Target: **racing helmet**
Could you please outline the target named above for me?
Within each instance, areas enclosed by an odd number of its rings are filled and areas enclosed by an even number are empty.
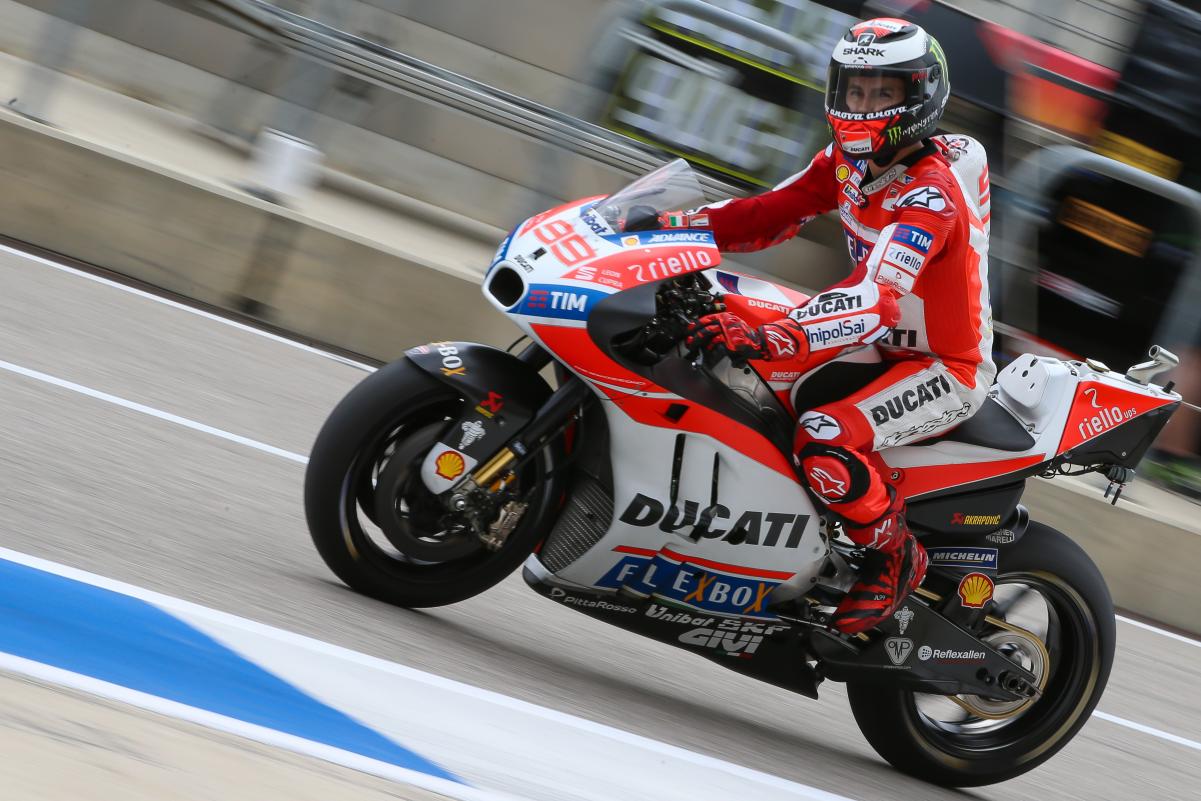
[[[949,77],[945,56],[938,42],[921,27],[901,19],[877,18],[853,25],[835,45],[829,68],[825,102],[825,111],[835,146],[849,157],[884,162],[890,160],[897,150],[933,135],[950,96]],[[903,79],[904,92],[898,105],[870,112],[852,112],[847,98],[848,90],[855,78],[891,77]]]

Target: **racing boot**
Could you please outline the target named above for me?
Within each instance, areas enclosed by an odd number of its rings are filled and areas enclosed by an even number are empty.
[[[843,529],[851,540],[870,549],[856,581],[838,607],[831,620],[831,626],[846,634],[856,634],[876,626],[894,613],[901,603],[924,579],[928,563],[926,552],[908,527],[904,517],[904,503],[890,487],[890,506],[879,519],[867,524],[857,524],[845,520]]]

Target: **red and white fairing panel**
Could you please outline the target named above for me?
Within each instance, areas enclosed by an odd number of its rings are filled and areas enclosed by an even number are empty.
[[[501,311],[596,390],[609,423],[614,466],[614,522],[602,540],[555,578],[582,586],[612,588],[636,567],[653,583],[656,558],[704,568],[705,577],[683,569],[672,579],[676,602],[712,613],[728,595],[732,615],[765,603],[766,593],[785,583],[798,589],[818,568],[825,553],[816,515],[785,454],[761,433],[674,394],[612,360],[589,337],[585,324],[596,304],[612,293],[705,269],[724,301],[749,319],[777,319],[807,296],[752,277],[716,271],[721,258],[708,231],[659,231],[617,234],[591,208],[591,200],[567,205],[525,221],[500,249],[496,266],[508,263],[522,276],[522,299]],[[773,369],[799,372],[786,363]],[[714,498],[715,474],[721,491]],[[753,600],[737,607],[747,593]]]
[[[1024,354],[999,373],[989,395],[1024,425],[1034,439],[1034,446],[1022,452],[1003,451],[965,443],[941,441],[929,445],[900,447],[883,450],[878,455],[893,481],[907,498],[1017,472],[1051,460],[1108,431],[1147,412],[1179,401],[1179,396],[1158,386],[1137,384],[1117,373],[1097,371],[1084,362],[1066,363],[1056,358]]]
[[[773,600],[801,593],[827,553],[813,504],[798,483],[785,457],[766,440],[755,447],[772,448],[777,456],[766,464],[707,434],[686,431],[723,423],[703,415],[705,410],[692,406],[675,427],[660,413],[671,401],[655,398],[601,401],[609,423],[614,466],[614,520],[603,539],[555,577],[582,586],[612,589],[636,577],[658,553],[673,562],[697,566],[710,573],[729,574],[729,581],[705,584],[681,570],[672,587],[662,588],[675,602],[713,613],[724,586],[736,592],[745,587],[786,585]],[[724,611],[745,614],[751,603]],[[719,490],[714,499],[715,471]],[[642,579],[653,585],[654,575]]]

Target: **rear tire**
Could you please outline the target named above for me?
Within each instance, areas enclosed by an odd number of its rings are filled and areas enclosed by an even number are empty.
[[[1007,780],[1036,768],[1069,742],[1089,718],[1106,686],[1115,653],[1116,625],[1111,597],[1097,566],[1066,535],[1034,521],[1019,541],[1000,548],[1000,571],[997,577],[998,594],[1007,583],[1034,588],[1046,603],[1050,662],[1045,694],[1032,705],[1003,723],[967,717],[961,722],[945,723],[922,712],[918,700],[931,698],[881,684],[847,683],[851,709],[863,734],[877,752],[900,771],[932,783],[949,787],[981,786]]]
[[[375,482],[384,475],[390,458],[399,453],[417,466],[444,428],[456,420],[464,401],[453,388],[427,374],[406,358],[382,367],[355,387],[333,410],[315,440],[305,477],[305,509],[309,532],[322,559],[339,578],[357,592],[401,607],[432,607],[458,602],[483,592],[505,578],[523,562],[549,528],[558,496],[554,480],[547,480],[552,460],[546,449],[517,477],[530,504],[521,520],[498,552],[473,546],[464,535],[447,544],[445,561],[430,556],[428,547],[419,559],[403,553],[404,540],[376,531],[381,501],[375,497]],[[402,485],[413,529],[442,513],[413,469],[407,469],[411,479]],[[440,543],[436,535],[429,538],[434,552]]]

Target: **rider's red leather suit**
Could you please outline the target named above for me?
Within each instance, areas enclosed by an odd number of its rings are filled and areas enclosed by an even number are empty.
[[[911,442],[945,431],[971,416],[980,406],[996,372],[991,356],[992,329],[987,280],[989,197],[987,166],[982,146],[965,136],[938,137],[881,176],[864,177],[865,161],[850,160],[831,146],[816,155],[806,169],[757,197],[724,201],[694,211],[690,224],[711,227],[721,251],[754,251],[793,237],[806,221],[837,208],[854,265],[851,276],[825,292],[863,287],[895,297],[902,313],[899,325],[872,345],[892,367],[876,380],[842,400],[810,410],[800,410],[796,445],[801,465],[812,488],[851,522],[869,523],[888,509],[889,495],[882,479],[862,453]],[[823,455],[830,448],[851,450],[867,472]],[[820,362],[822,343],[810,333],[809,340]],[[804,306],[790,316],[805,322]]]

